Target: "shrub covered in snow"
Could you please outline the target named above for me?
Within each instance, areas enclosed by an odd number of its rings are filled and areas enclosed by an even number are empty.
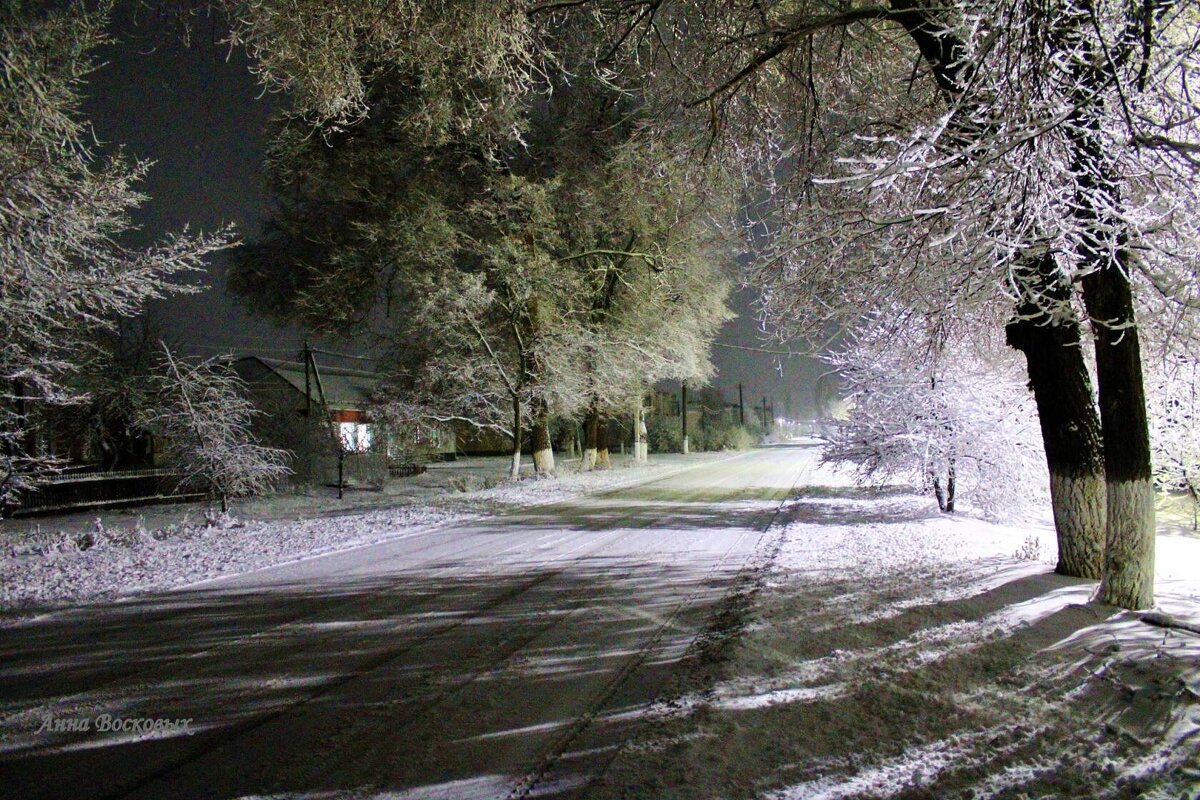
[[[259,444],[251,432],[251,422],[256,410],[245,396],[243,382],[231,371],[212,361],[190,364],[176,359],[164,344],[164,370],[157,383],[157,403],[142,414],[142,424],[159,434],[166,443],[173,461],[184,472],[184,483],[219,495],[225,512],[228,498],[261,492],[289,472],[287,452]]]
[[[842,348],[825,357],[840,376],[851,407],[848,418],[835,426],[824,461],[852,465],[861,481],[899,480],[933,493],[943,511],[954,511],[956,497],[964,497],[989,517],[1005,516],[1045,499],[1048,487],[1035,406],[1021,381],[1017,360],[1001,346],[963,340],[938,329],[927,329],[911,320],[876,314]]]

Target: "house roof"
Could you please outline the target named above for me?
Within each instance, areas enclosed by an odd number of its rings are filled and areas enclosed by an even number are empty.
[[[375,374],[367,371],[321,365],[318,360],[317,366],[320,382],[310,373],[311,390],[314,400],[319,400],[323,389],[326,405],[332,410],[365,410],[369,404],[371,395],[376,387],[378,380]],[[305,365],[301,362],[250,356],[238,360],[239,362],[258,361],[285,381],[302,396],[306,390]]]

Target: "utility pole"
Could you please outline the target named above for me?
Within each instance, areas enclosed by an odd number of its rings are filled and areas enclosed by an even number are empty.
[[[302,357],[305,371],[305,395],[306,403],[305,414],[306,418],[311,418],[312,404],[310,362],[312,356],[308,340],[305,339]]]
[[[762,401],[762,422],[764,434],[769,434],[769,429],[767,411],[767,400],[766,396],[763,396]]]
[[[744,405],[743,388],[742,384],[738,383],[739,410],[739,424],[743,426],[745,425]]]
[[[687,428],[688,424],[687,389],[686,381],[682,381],[681,386],[682,448],[682,454],[689,454],[689,449],[688,432]]]

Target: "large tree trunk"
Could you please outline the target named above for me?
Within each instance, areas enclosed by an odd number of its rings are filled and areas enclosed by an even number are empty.
[[[544,400],[540,400],[535,403],[534,417],[531,431],[533,456],[535,471],[538,475],[552,475],[555,470],[555,462],[549,426],[550,422],[550,416],[548,406]]]
[[[643,396],[639,391],[635,399],[633,422],[633,436],[634,458],[636,463],[645,463],[648,458],[648,445],[646,439],[647,432],[643,416]]]
[[[1070,288],[1056,275],[1054,261],[1048,253],[1018,271],[1016,277],[1021,294],[1015,315],[1006,328],[1008,344],[1026,355],[1030,385],[1037,406],[1049,473],[1051,501],[1058,542],[1059,560],[1055,571],[1068,576],[1098,579],[1103,575],[1106,520],[1106,497],[1101,429],[1093,398],[1090,378],[1083,358],[1079,324],[1071,315]],[[1054,305],[1056,319],[1052,319],[1046,305]]]
[[[1110,169],[1106,144],[1101,134],[1106,113],[1105,94],[1112,82],[1112,59],[1091,40],[1097,13],[1092,0],[1076,0],[1053,28],[1050,43],[1060,45],[1074,86],[1071,113],[1064,126],[1071,138],[1072,172],[1079,184],[1071,214],[1084,232],[1077,251],[1084,271],[1083,294],[1096,339],[1097,380],[1103,447],[1098,451],[1093,445],[1096,415],[1089,396],[1085,413],[1079,389],[1087,386],[1076,324],[1030,325],[1019,308],[1017,318],[1008,326],[1009,344],[1026,353],[1046,445],[1060,546],[1060,571],[1073,568],[1063,560],[1090,565],[1096,548],[1087,532],[1095,522],[1094,499],[1105,497],[1105,530],[1102,599],[1125,608],[1143,608],[1153,602],[1154,515],[1148,435],[1140,354],[1122,225],[1117,216],[1122,206],[1117,175]],[[933,69],[938,86],[950,96],[960,96],[972,66],[958,38],[919,2],[892,0],[893,18],[903,26]],[[1102,452],[1103,482],[1097,487],[1092,459]],[[1082,519],[1060,519],[1060,511],[1084,513]],[[1084,446],[1075,457],[1066,449],[1073,440]],[[1073,534],[1063,538],[1064,522]]]
[[[1103,601],[1123,608],[1140,609],[1153,606],[1155,516],[1150,447],[1138,332],[1135,323],[1131,288],[1123,272],[1113,264],[1088,275],[1083,279],[1085,300],[1094,328],[1101,422],[1103,427],[1107,502],[1106,558],[1101,593]]]
[[[609,449],[609,426],[607,417],[598,414],[596,434],[596,460],[595,465],[597,469],[607,469],[611,468],[611,463]]]
[[[1072,9],[1072,26],[1066,29],[1066,41],[1076,54],[1071,63],[1075,84],[1074,109],[1065,127],[1071,138],[1072,172],[1078,183],[1072,212],[1079,229],[1078,244],[1084,301],[1094,334],[1098,396],[1103,434],[1107,505],[1106,557],[1100,597],[1109,604],[1131,609],[1147,608],[1153,604],[1155,521],[1151,458],[1139,339],[1129,275],[1128,227],[1120,217],[1123,202],[1119,178],[1102,132],[1107,113],[1105,92],[1112,77],[1110,60],[1091,39],[1095,10],[1090,0],[1082,0]]]

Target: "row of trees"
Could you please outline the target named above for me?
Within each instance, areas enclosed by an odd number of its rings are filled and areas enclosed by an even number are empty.
[[[755,207],[747,214],[749,241],[760,251],[753,276],[763,288],[766,314],[784,333],[836,324],[871,327],[897,303],[922,331],[962,323],[972,338],[1002,329],[1009,346],[1022,353],[1039,416],[1064,573],[1102,579],[1104,600],[1130,608],[1152,603],[1154,514],[1139,318],[1169,322],[1171,337],[1149,331],[1156,346],[1194,347],[1194,311],[1200,300],[1196,270],[1196,110],[1190,87],[1195,78],[1198,12],[1192,3],[1000,0],[975,3],[916,0],[765,2],[729,0],[593,0],[496,4],[363,0],[361,16],[340,11],[336,20],[269,0],[242,4],[240,37],[260,53],[266,80],[296,91],[298,115],[342,126],[376,113],[371,93],[379,78],[396,69],[435,89],[436,105],[423,100],[414,119],[439,121],[439,130],[488,131],[534,92],[555,87],[554,76],[583,74],[632,101],[638,112],[714,161],[742,166]],[[579,37],[585,58],[563,61],[557,45],[564,30]]]
[[[513,442],[512,475],[518,475],[522,439],[530,432],[537,473],[554,472],[551,417],[583,419],[585,465],[604,464],[606,416],[631,410],[647,388],[663,378],[701,382],[710,377],[709,346],[727,313],[731,181],[719,165],[694,163],[656,132],[640,99],[605,82],[594,70],[595,31],[578,23],[545,30],[536,64],[516,59],[492,74],[481,65],[448,86],[440,70],[460,67],[416,56],[426,42],[386,43],[394,59],[380,62],[371,46],[342,54],[347,69],[361,76],[344,106],[326,100],[331,85],[299,92],[277,123],[268,171],[279,205],[260,240],[243,251],[231,284],[263,311],[324,331],[365,335],[387,355],[383,416],[405,427],[464,424],[504,434]],[[413,4],[411,24],[440,32],[443,13],[494,43],[495,7],[473,9],[473,22],[461,18],[463,4]],[[265,69],[273,69],[278,46],[252,26],[249,42],[263,48]],[[379,33],[354,29],[355,38]]]
[[[629,61],[673,74],[666,90],[725,127],[753,187],[768,197],[752,220],[751,241],[762,249],[756,270],[771,318],[785,330],[827,324],[874,325],[877,312],[898,303],[928,331],[951,319],[976,332],[1003,329],[1009,345],[1023,353],[1040,420],[1060,545],[1060,572],[1103,579],[1102,597],[1117,606],[1144,607],[1152,603],[1154,515],[1139,318],[1170,322],[1172,339],[1150,332],[1155,345],[1195,348],[1194,311],[1200,300],[1196,269],[1196,106],[1189,88],[1196,74],[1197,10],[1191,3],[994,0],[990,2],[754,3],[697,0],[677,3],[600,3],[619,29],[641,34],[642,51]],[[1085,358],[1084,336],[1094,345]]]
[[[1130,608],[1152,603],[1154,519],[1142,348],[1195,349],[1197,110],[1192,95],[1200,17],[1192,3],[1000,0],[986,2],[649,0],[495,3],[473,0],[363,0],[351,6],[253,0],[231,4],[233,38],[250,48],[266,86],[288,92],[269,167],[280,205],[271,228],[243,262],[241,288],[268,311],[328,328],[360,330],[393,342],[394,383],[411,418],[464,419],[514,436],[530,423],[542,445],[549,413],[585,413],[590,426],[642,383],[663,377],[702,378],[708,369],[703,346],[723,316],[724,282],[713,268],[734,169],[754,203],[737,215],[759,256],[754,271],[768,317],[783,332],[849,325],[868,341],[896,318],[921,337],[903,368],[925,370],[934,388],[951,374],[937,332],[953,328],[975,346],[1003,330],[1008,345],[1023,354],[1041,426],[1064,573],[1103,578],[1103,599]],[[45,117],[39,91],[4,92],[21,127],[5,166],[6,193],[53,200],[58,186],[78,187],[80,166],[97,180],[96,206],[117,220],[128,205],[128,171],[97,172],[70,118]],[[148,296],[219,240],[181,239],[151,252],[105,261],[110,237],[79,236],[70,195],[51,209],[41,226],[18,214],[0,220],[29,254],[39,233],[63,222],[64,263],[100,264],[115,274],[137,264],[128,294],[89,293],[70,316],[97,319]],[[71,181],[26,187],[21,157],[65,168]],[[8,385],[54,390],[53,374],[4,366]],[[71,72],[39,83],[73,102]],[[39,27],[51,47],[71,48],[75,33]],[[31,322],[24,363],[46,345]],[[9,76],[60,67],[14,63]]]

